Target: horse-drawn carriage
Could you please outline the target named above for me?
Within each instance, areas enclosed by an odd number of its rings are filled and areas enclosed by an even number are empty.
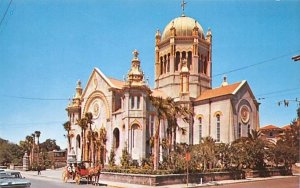
[[[76,184],[80,184],[80,183],[82,179],[86,179],[88,184],[90,182],[97,184],[99,180],[101,170],[101,166],[99,165],[97,165],[93,167],[86,167],[90,165],[90,162],[88,161],[82,161],[84,162],[76,163],[69,163],[63,172],[63,173],[62,177],[64,182],[66,182],[70,179],[75,180]]]

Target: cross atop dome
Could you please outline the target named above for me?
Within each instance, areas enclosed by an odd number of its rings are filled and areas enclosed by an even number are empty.
[[[181,5],[182,11],[182,16],[186,16],[184,15],[185,5],[188,3],[183,0],[182,1]]]

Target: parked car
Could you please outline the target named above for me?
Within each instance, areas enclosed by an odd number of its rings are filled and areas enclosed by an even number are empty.
[[[22,176],[20,172],[16,171],[0,171],[0,188],[29,188],[31,186],[31,182],[23,177]]]

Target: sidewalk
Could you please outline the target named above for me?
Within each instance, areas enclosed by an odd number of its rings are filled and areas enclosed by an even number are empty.
[[[54,170],[49,169],[41,171],[41,175],[39,175],[38,176],[37,171],[21,171],[22,176],[27,177],[36,178],[34,179],[39,179],[39,178],[51,180],[62,181],[62,177],[63,169],[56,169]]]
[[[41,175],[37,175],[37,171],[22,171],[21,173],[23,176],[38,179],[42,179],[52,181],[58,181],[62,182],[62,175],[63,169],[57,169],[53,170],[47,169],[48,170],[41,171]],[[263,181],[273,179],[278,179],[291,177],[293,176],[272,176],[274,177],[256,178],[249,178],[241,180],[224,180],[220,181],[208,182],[201,184],[189,184],[188,187],[194,188],[195,187],[202,187],[215,185],[234,184],[239,183],[243,183],[257,181]],[[141,185],[118,182],[115,182],[102,180],[100,179],[99,183],[103,185],[107,185],[109,187],[129,188],[133,187],[144,188],[149,188],[154,186]],[[156,187],[163,188],[172,187],[176,188],[180,188],[187,187],[187,185],[188,184],[177,184],[175,185],[162,186],[158,186]],[[294,176],[300,176],[300,174],[294,174]]]

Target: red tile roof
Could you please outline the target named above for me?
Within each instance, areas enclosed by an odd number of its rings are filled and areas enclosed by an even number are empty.
[[[269,125],[265,126],[259,129],[262,130],[266,130],[277,129],[281,129],[279,127],[272,125]]]
[[[291,127],[289,123],[288,125],[286,125],[280,128],[287,130],[291,129]]]
[[[225,86],[221,86],[221,87],[204,91],[196,100],[197,101],[213,98],[230,94],[233,94],[236,89],[244,82],[240,82]]]
[[[165,99],[168,97],[163,91],[156,89],[150,91],[152,91],[152,96],[157,97],[161,97]]]
[[[122,88],[125,84],[125,82],[123,81],[118,80],[114,78],[108,78],[111,82],[112,84],[118,88]]]

